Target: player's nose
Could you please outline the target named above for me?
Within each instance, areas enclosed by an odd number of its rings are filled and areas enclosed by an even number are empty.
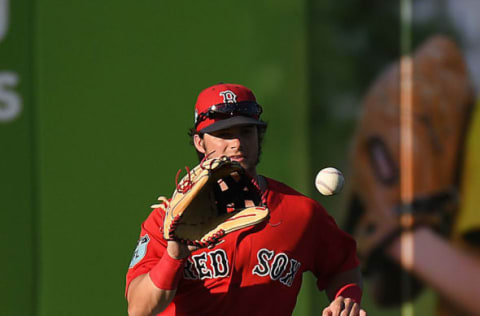
[[[242,143],[241,139],[237,134],[236,136],[231,138],[230,141],[230,147],[233,148],[239,148],[241,147],[241,143]]]

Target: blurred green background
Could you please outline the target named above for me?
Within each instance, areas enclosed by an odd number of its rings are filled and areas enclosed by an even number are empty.
[[[324,204],[341,225],[342,195],[325,199],[313,190],[315,172],[326,166],[333,166],[345,171],[349,141],[363,93],[380,70],[399,56],[399,17],[397,1],[289,1],[285,0],[205,1],[160,1],[0,0],[0,200],[1,212],[0,315],[127,315],[124,294],[125,274],[143,221],[158,195],[171,193],[176,171],[186,165],[193,166],[197,159],[186,132],[193,123],[193,104],[200,90],[219,81],[241,83],[253,89],[264,109],[264,118],[269,124],[259,172],[287,183]],[[306,277],[295,315],[319,315],[327,303],[325,295],[316,291],[312,277]],[[365,305],[370,315],[400,315],[400,310],[380,310],[373,305],[366,294]],[[428,315],[434,298],[427,292],[416,304],[422,315]],[[418,39],[440,25],[435,21],[417,26]]]

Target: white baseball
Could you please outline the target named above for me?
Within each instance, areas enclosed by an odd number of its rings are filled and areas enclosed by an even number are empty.
[[[344,177],[342,173],[337,169],[332,167],[328,167],[319,171],[315,179],[315,185],[318,191],[323,195],[328,196],[333,195],[338,193],[342,190],[344,183]]]

